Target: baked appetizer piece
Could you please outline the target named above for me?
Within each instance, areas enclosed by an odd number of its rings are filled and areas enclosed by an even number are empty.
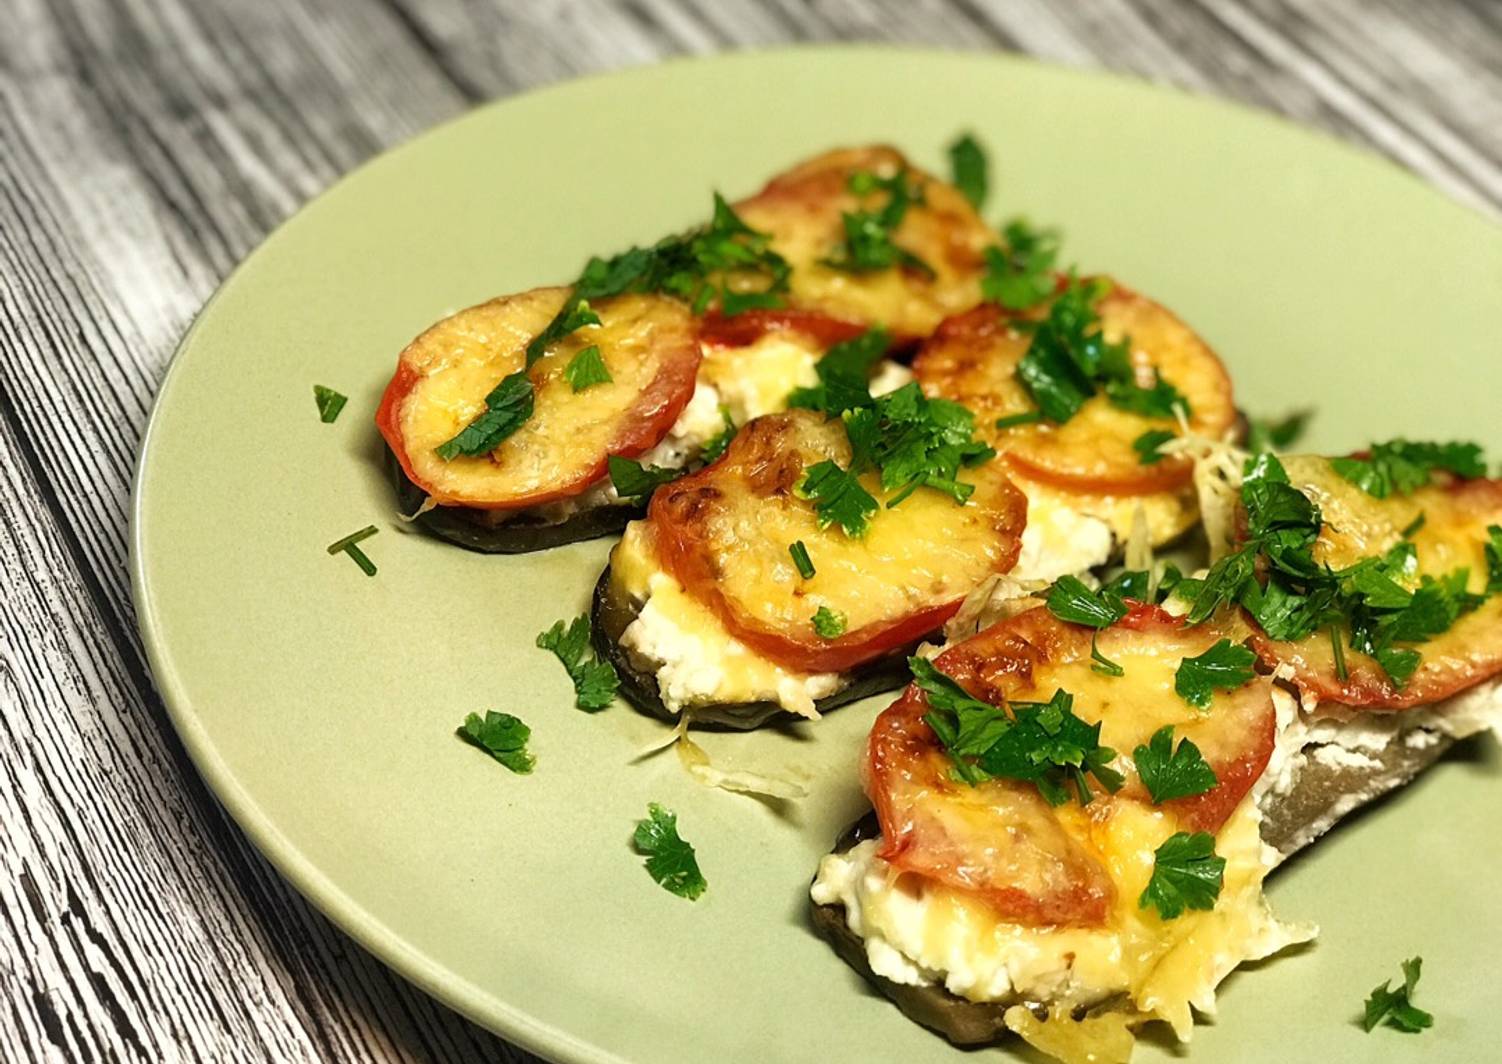
[[[862,779],[876,812],[824,859],[812,889],[816,924],[842,954],[913,1018],[961,1044],[986,1043],[1014,1033],[1063,1061],[1126,1061],[1138,1025],[1161,1019],[1187,1039],[1194,1011],[1212,1012],[1215,986],[1233,967],[1313,935],[1273,919],[1260,893],[1265,874],[1354,809],[1409,780],[1458,739],[1502,726],[1497,657],[1502,625],[1493,597],[1502,580],[1502,498],[1466,448],[1398,443],[1349,460],[1216,455],[1205,470],[1207,518],[1232,532],[1224,554],[1203,577],[1179,583],[1172,599],[1182,616],[1079,585],[913,666],[915,683],[873,726]]]
[[[770,247],[790,265],[787,303],[793,308],[860,325],[883,325],[901,342],[927,337],[943,318],[977,305],[981,298],[981,279],[986,270],[986,251],[999,241],[959,189],[912,166],[900,152],[886,145],[834,150],[814,157],[773,178],[761,192],[736,204],[735,210],[748,226],[770,236]]]
[[[1049,273],[1035,300],[1018,310],[991,301],[945,321],[914,358],[913,371],[927,394],[957,400],[975,413],[978,433],[1000,453],[1015,483],[1028,495],[1033,539],[1024,543],[1024,558],[1034,565],[1047,559],[1043,544],[1071,544],[1070,556],[1055,556],[1057,574],[1102,564],[1142,520],[1154,546],[1172,540],[1194,526],[1198,515],[1191,458],[1159,449],[1184,432],[1218,441],[1226,437],[1237,420],[1229,377],[1213,350],[1171,311],[1107,278],[1057,280]]]
[[[722,458],[706,468],[656,489],[645,519],[630,523],[596,589],[593,630],[599,650],[621,674],[623,691],[637,706],[666,717],[750,727],[787,712],[811,718],[836,705],[904,682],[906,652],[944,623],[978,584],[1015,563],[1025,518],[1025,500],[994,463],[965,468],[966,456],[984,460],[990,453],[968,439],[970,427],[943,420],[964,414],[948,404],[932,409],[910,383],[865,417],[835,418],[804,408],[759,418],[741,428]],[[904,467],[883,450],[870,460],[873,439],[846,427],[870,422],[872,431],[951,434],[906,452]]]

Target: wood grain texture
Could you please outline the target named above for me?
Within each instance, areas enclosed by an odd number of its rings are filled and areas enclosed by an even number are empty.
[[[134,628],[125,567],[129,475],[141,431],[169,356],[194,313],[232,266],[301,203],[360,161],[475,102],[570,76],[686,54],[797,41],[874,40],[1027,52],[1067,64],[1107,67],[1264,106],[1382,151],[1464,202],[1502,214],[1502,4],[1494,0],[1100,0],[1066,5],[1039,0],[536,0],[0,0],[0,348],[0,893],[0,1060],[531,1060],[410,988],[313,912],[244,841],[190,767],[151,686]]]

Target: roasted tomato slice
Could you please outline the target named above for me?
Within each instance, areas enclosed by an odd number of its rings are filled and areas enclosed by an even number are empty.
[[[1423,575],[1438,577],[1468,568],[1468,591],[1483,592],[1488,579],[1487,526],[1502,524],[1502,480],[1482,479],[1463,481],[1439,475],[1433,483],[1408,495],[1377,499],[1337,474],[1326,457],[1296,456],[1282,459],[1291,482],[1319,505],[1324,523],[1314,549],[1315,560],[1337,569],[1388,551],[1400,541],[1403,532],[1422,515],[1424,524],[1410,535],[1418,556],[1414,583]],[[1494,595],[1439,636],[1411,646],[1422,654],[1421,663],[1405,685],[1398,686],[1372,658],[1345,649],[1346,680],[1339,679],[1330,634],[1321,631],[1297,642],[1273,641],[1258,631],[1251,643],[1267,667],[1289,666],[1299,687],[1325,701],[1376,710],[1398,710],[1439,701],[1502,673],[1502,597]]]
[[[988,575],[1010,569],[1019,552],[1027,502],[993,463],[962,475],[977,486],[966,506],[930,489],[920,489],[895,508],[879,510],[863,539],[848,538],[837,525],[819,529],[813,504],[793,492],[808,467],[828,459],[848,467],[851,454],[842,424],[809,411],[797,410],[756,419],[742,428],[722,459],[705,469],[659,488],[649,508],[659,562],[694,596],[715,610],[733,636],[776,663],[806,673],[845,671],[912,642],[941,625]],[[825,640],[816,633],[811,620],[821,605],[844,616],[845,634]],[[817,570],[812,579],[801,579],[788,552],[791,544],[802,540]],[[873,473],[861,481],[878,501],[886,500]]]
[[[929,335],[942,318],[975,305],[980,299],[980,279],[984,272],[984,248],[997,243],[996,236],[956,188],[912,167],[901,153],[887,146],[834,150],[804,162],[771,180],[760,193],[735,205],[745,223],[772,236],[771,246],[792,265],[790,301],[793,306],[850,322],[884,325],[900,338],[914,339]],[[878,190],[861,196],[850,189],[850,178],[864,172],[886,180],[903,173],[920,193],[892,234],[892,243],[926,263],[933,274],[908,266],[849,273],[826,264],[838,256],[845,240],[844,214],[882,209],[888,194]]]
[[[1185,830],[1218,831],[1265,769],[1274,746],[1276,722],[1271,680],[1262,676],[1234,690],[1218,692],[1209,713],[1196,710],[1174,692],[1174,676],[1180,662],[1239,632],[1208,626],[1190,628],[1155,607],[1137,605],[1124,621],[1098,634],[1099,652],[1125,670],[1116,678],[1092,670],[1091,630],[1057,620],[1044,606],[1002,621],[939,655],[934,663],[976,697],[1000,706],[1008,700],[1046,700],[1061,688],[1074,695],[1074,712],[1088,722],[1102,721],[1101,743],[1116,750],[1128,783],[1113,796],[1097,795],[1089,806],[1049,807],[1030,783],[995,778],[973,786],[953,778],[952,763],[923,717],[929,711],[925,695],[914,685],[878,719],[869,738],[863,778],[883,829],[885,859],[897,867],[982,896],[1006,919],[1025,924],[1098,924],[1106,918],[1113,892],[1104,854],[1093,851],[1091,824],[1107,817],[1116,803],[1150,801],[1128,757],[1163,725],[1174,725],[1174,740],[1192,739],[1217,774],[1218,784],[1205,794],[1164,804]]]
[[[485,410],[484,398],[503,377],[524,367],[526,346],[549,322],[568,296],[565,288],[543,288],[500,298],[466,309],[432,326],[405,348],[378,411],[376,424],[410,480],[439,504],[496,510],[528,507],[581,493],[606,474],[608,455],[633,457],[650,449],[665,435],[693,394],[700,357],[695,320],[679,301],[656,296],[625,295],[594,305],[602,323],[584,328],[554,345],[529,371],[535,392],[533,416],[490,455],[443,460],[434,451]],[[612,380],[575,392],[563,374],[568,363],[582,348],[596,345]]]
[[[1041,310],[1018,315],[988,304],[946,321],[922,348],[912,368],[928,394],[955,399],[974,411],[980,428],[1023,476],[1073,490],[1116,495],[1161,492],[1187,485],[1193,470],[1188,457],[1170,457],[1146,466],[1132,443],[1150,429],[1176,430],[1173,418],[1152,418],[1119,409],[1101,393],[1090,399],[1066,424],[1030,423],[999,430],[993,427],[997,419],[1034,410],[1036,406],[1014,372],[1031,343],[1030,334],[1016,324],[1042,316]],[[1162,306],[1114,282],[1097,306],[1107,340],[1130,337],[1132,361],[1149,385],[1153,371],[1184,393],[1191,407],[1189,426],[1195,434],[1219,439],[1236,419],[1230,381],[1218,357],[1188,326]]]

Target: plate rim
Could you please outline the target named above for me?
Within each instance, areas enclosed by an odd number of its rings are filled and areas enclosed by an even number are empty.
[[[262,238],[215,287],[173,349],[138,444],[130,484],[126,559],[135,619],[153,686],[199,778],[256,850],[323,917],[398,976],[463,1017],[517,1047],[559,1064],[633,1064],[628,1059],[514,1006],[406,942],[396,930],[374,916],[320,869],[315,860],[291,843],[240,782],[194,712],[161,633],[147,572],[144,523],[147,469],[173,385],[202,326],[224,294],[304,216],[349,184],[453,128],[522,99],[586,90],[595,83],[653,77],[661,71],[792,58],[811,63],[857,55],[1045,69],[1058,75],[1239,114],[1241,119],[1282,128],[1345,155],[1350,162],[1400,178],[1419,194],[1502,237],[1502,220],[1451,196],[1413,171],[1377,151],[1291,117],[1225,96],[1101,67],[1079,67],[1012,52],[864,42],[797,42],[682,56],[581,74],[518,91],[471,106],[372,155],[302,204]]]

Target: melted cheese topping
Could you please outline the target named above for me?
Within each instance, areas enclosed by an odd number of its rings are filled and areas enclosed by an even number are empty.
[[[1091,826],[1088,841],[1106,865],[1117,887],[1117,897],[1104,928],[1030,928],[1002,921],[977,897],[892,868],[877,856],[881,840],[866,840],[844,854],[826,855],[810,893],[816,903],[844,905],[849,928],[865,941],[868,960],[876,974],[909,985],[942,985],[951,993],[975,1002],[1048,1002],[1065,1008],[1096,1003],[1124,993],[1142,1017],[1166,1020],[1181,1040],[1190,1037],[1192,1008],[1213,1013],[1215,987],[1237,964],[1267,956],[1315,934],[1311,925],[1284,925],[1272,916],[1260,887],[1274,859],[1259,837],[1260,815],[1253,800],[1244,801],[1219,834],[1215,851],[1226,860],[1224,884],[1213,911],[1189,911],[1169,922],[1137,903],[1151,876],[1155,849],[1177,829],[1169,813],[1134,803],[1115,803],[1108,818]]]
[[[758,654],[731,636],[714,612],[686,593],[679,582],[659,567],[646,541],[644,521],[631,523],[611,556],[612,577],[642,608],[620,639],[637,666],[656,675],[661,701],[670,711],[691,714],[695,705],[772,701],[799,715],[817,719],[814,701],[839,691],[849,682],[838,674],[806,674],[788,670]]]
[[[1015,485],[1027,495],[1030,507],[1030,524],[1034,511],[1065,509],[1102,523],[1120,544],[1130,539],[1139,511],[1146,521],[1150,540],[1155,548],[1180,537],[1196,524],[1199,516],[1198,500],[1192,485],[1180,490],[1135,495],[1127,494],[1115,495],[1067,490],[1026,476],[1014,468],[1008,472]]]

